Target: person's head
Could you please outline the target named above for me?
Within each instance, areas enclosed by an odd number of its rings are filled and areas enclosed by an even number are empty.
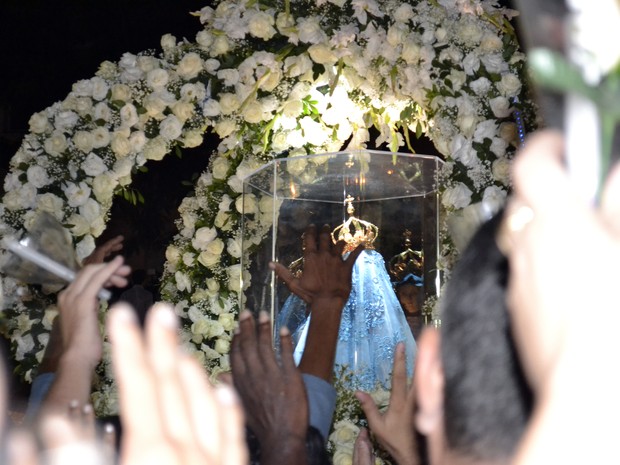
[[[406,315],[418,315],[420,312],[420,302],[421,288],[410,282],[405,282],[397,286],[396,291],[397,297]]]
[[[441,317],[442,324],[440,331],[428,329],[419,340],[415,378],[418,396],[417,427],[428,439],[432,463],[438,463],[438,457],[446,454],[476,463],[504,463],[514,452],[531,412],[532,396],[521,367],[512,337],[505,297],[508,275],[508,263],[495,244],[495,233],[502,217],[498,215],[480,228],[462,254],[453,271],[442,298]]]

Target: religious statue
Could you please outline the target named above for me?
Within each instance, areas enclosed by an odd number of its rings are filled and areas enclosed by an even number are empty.
[[[342,314],[335,364],[335,372],[340,373],[344,367],[352,376],[346,383],[351,389],[372,390],[378,387],[390,389],[393,357],[396,344],[404,341],[409,370],[408,376],[412,375],[416,344],[400,304],[394,291],[382,256],[373,247],[379,231],[376,226],[354,216],[353,198],[349,195],[345,201],[349,217],[331,233],[333,242],[346,241],[344,252],[345,256],[360,244],[364,244],[365,248],[356,260],[352,274],[352,289]],[[306,304],[297,296],[291,294],[285,302],[276,322],[277,327],[287,326],[291,331],[295,345],[295,354],[297,362],[302,358],[308,326],[311,315],[306,315]],[[302,272],[298,263],[294,262],[298,272]]]

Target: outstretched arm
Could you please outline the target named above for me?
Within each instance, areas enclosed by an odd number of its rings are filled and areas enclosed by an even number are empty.
[[[281,363],[277,361],[272,345],[271,326],[268,315],[264,312],[259,315],[258,334],[251,312],[245,311],[240,316],[239,328],[234,337],[231,354],[231,362],[234,382],[243,403],[248,425],[260,442],[261,450],[261,465],[274,465],[282,463],[294,463],[302,465],[306,462],[306,437],[308,426],[308,408],[303,380],[294,363],[290,334],[285,328],[281,332]]]
[[[355,394],[361,404],[368,421],[371,430],[381,445],[396,461],[400,465],[416,465],[420,463],[416,441],[416,435],[414,425],[414,401],[415,397],[413,384],[407,387],[406,362],[405,347],[403,343],[399,343],[396,348],[392,378],[392,387],[389,406],[387,411],[381,414],[370,395],[359,391]]]
[[[126,277],[131,269],[123,263],[123,257],[118,257],[106,264],[89,265],[81,270],[74,281],[58,295],[59,315],[55,323],[58,327],[57,341],[61,347],[57,362],[55,377],[42,406],[42,413],[57,411],[64,413],[70,403],[76,402],[82,407],[89,402],[93,372],[102,355],[102,341],[98,318],[99,302],[96,294],[106,285],[126,286]]]
[[[359,246],[343,259],[344,242],[333,244],[330,234],[330,226],[324,225],[318,235],[316,226],[310,225],[304,235],[304,269],[301,277],[296,277],[282,264],[272,262],[271,267],[290,290],[304,300],[308,305],[312,315],[304,352],[299,367],[303,373],[314,375],[331,383],[339,328],[342,311],[351,291],[351,278],[353,266],[364,246]]]

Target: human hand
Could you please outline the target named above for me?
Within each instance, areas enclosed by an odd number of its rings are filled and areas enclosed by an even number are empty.
[[[350,253],[344,261],[342,255],[346,242],[340,241],[335,245],[331,239],[329,225],[324,225],[317,237],[317,227],[311,224],[304,233],[304,265],[301,277],[295,277],[289,269],[280,263],[270,263],[270,267],[292,292],[298,296],[308,304],[314,304],[318,299],[341,300],[343,307],[351,290],[351,276],[354,263],[365,246],[360,245]]]
[[[146,318],[145,335],[141,333],[136,316],[129,306],[123,303],[114,305],[109,313],[108,328],[112,346],[112,361],[119,389],[119,401],[123,431],[123,438],[120,461],[121,465],[185,465],[196,464],[247,465],[248,457],[244,434],[242,409],[234,390],[227,386],[214,387],[210,385],[202,367],[188,355],[181,352],[178,346],[178,321],[169,305],[157,303],[152,307]]]
[[[89,256],[84,258],[82,262],[83,266],[91,264],[95,264],[102,263],[111,255],[115,252],[122,250],[123,246],[124,236],[118,235],[113,238],[107,241],[103,244],[95,248],[95,249]]]
[[[305,458],[305,443],[309,420],[308,407],[304,383],[300,373],[295,365],[290,333],[285,328],[281,332],[281,363],[277,361],[272,345],[270,319],[264,311],[259,315],[258,335],[253,318],[249,311],[243,311],[239,319],[239,327],[233,339],[231,354],[231,363],[234,383],[242,400],[246,414],[248,426],[257,437],[261,445],[262,457],[261,463],[288,463],[288,459],[301,464],[301,457]],[[279,459],[270,462],[270,454]]]
[[[373,454],[373,446],[366,428],[361,428],[354,444],[352,461],[352,465],[375,465],[375,458]]]
[[[396,347],[394,359],[389,407],[385,413],[380,412],[369,394],[359,391],[355,394],[360,403],[368,421],[369,427],[383,448],[396,460],[399,465],[416,465],[420,463],[417,446],[414,419],[414,409],[415,397],[413,384],[408,388],[407,383],[407,377],[405,347],[403,343],[399,343]]]
[[[127,284],[126,276],[130,275],[131,269],[123,263],[123,257],[114,257],[112,262],[86,266],[77,273],[76,279],[58,294],[59,321],[62,344],[62,352],[75,351],[80,360],[88,361],[96,365],[101,358],[102,342],[98,319],[99,301],[97,296],[102,287],[111,285],[122,287]]]
[[[584,365],[591,366],[599,352],[610,352],[610,347],[601,347],[616,339],[615,335],[605,332],[618,324],[615,270],[610,269],[620,258],[620,172],[617,167],[607,180],[600,208],[592,207],[573,184],[562,162],[563,144],[561,134],[549,131],[544,131],[530,138],[514,164],[515,193],[506,210],[504,225],[498,238],[503,250],[508,254],[510,266],[508,300],[516,338],[526,371],[534,387],[539,387],[552,377],[562,358],[573,361],[575,370],[581,371]],[[596,332],[584,330],[587,311],[593,311],[606,324],[597,326]]]

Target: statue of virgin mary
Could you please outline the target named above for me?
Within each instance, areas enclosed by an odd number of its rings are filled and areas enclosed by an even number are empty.
[[[351,376],[344,381],[348,388],[369,391],[380,387],[386,389],[390,388],[394,352],[397,344],[403,341],[407,358],[408,376],[412,376],[416,347],[415,341],[386,269],[383,257],[374,248],[374,242],[378,235],[378,228],[374,225],[353,216],[352,197],[346,206],[350,217],[332,232],[332,241],[344,240],[347,244],[344,250],[345,256],[363,242],[366,246],[355,262],[352,273],[352,288],[342,314],[335,363],[335,373],[340,374],[343,370]],[[276,323],[277,329],[285,325],[292,333],[295,346],[295,356],[297,364],[301,359],[311,316],[306,314],[306,305],[302,299],[293,294],[288,297],[279,314]]]

